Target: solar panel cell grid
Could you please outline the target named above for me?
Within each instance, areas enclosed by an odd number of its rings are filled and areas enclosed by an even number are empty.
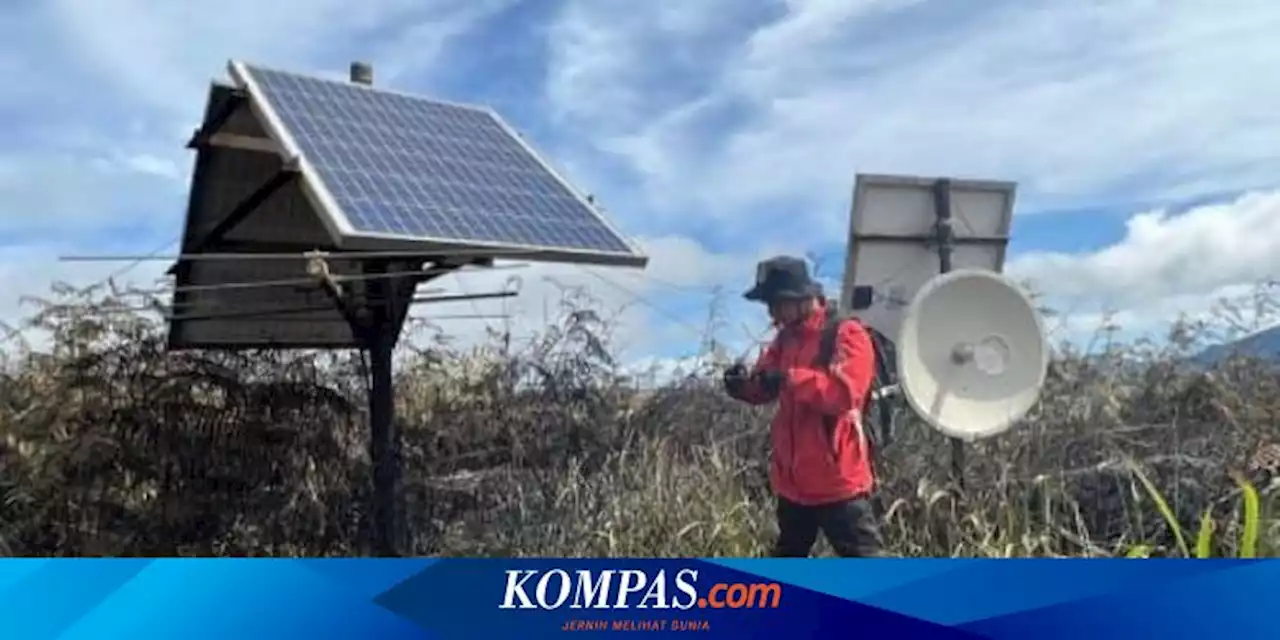
[[[633,250],[591,208],[582,202],[486,110],[374,90],[360,86],[250,67],[250,72],[269,103],[348,219],[355,232],[388,234],[448,242],[633,254]]]

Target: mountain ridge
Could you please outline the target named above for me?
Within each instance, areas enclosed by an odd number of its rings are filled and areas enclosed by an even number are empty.
[[[1233,356],[1253,357],[1267,360],[1280,361],[1280,324],[1247,335],[1225,343],[1209,346],[1197,354],[1194,359],[1198,364],[1211,365]]]

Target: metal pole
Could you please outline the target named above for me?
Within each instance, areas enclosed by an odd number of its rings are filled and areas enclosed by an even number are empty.
[[[369,305],[369,323],[366,339],[370,360],[370,459],[373,470],[372,530],[374,551],[378,556],[393,557],[397,555],[398,529],[396,502],[399,471],[398,449],[399,435],[395,419],[392,355],[396,340],[393,309],[392,283],[377,279],[368,281]],[[369,269],[375,273],[388,272],[387,264],[372,264]]]
[[[954,244],[954,234],[951,199],[951,180],[945,178],[937,180],[934,186],[935,212],[936,216],[935,237],[939,261],[940,273],[945,274],[952,270],[952,256]],[[960,489],[964,489],[964,465],[965,457],[964,442],[958,438],[951,438],[951,475],[953,480]]]
[[[372,381],[370,395],[370,456],[373,468],[373,539],[375,552],[378,556],[393,557],[397,555],[397,519],[396,498],[399,470],[399,462],[396,458],[399,435],[395,422],[392,371],[392,357],[394,338],[387,330],[374,329],[369,350]]]

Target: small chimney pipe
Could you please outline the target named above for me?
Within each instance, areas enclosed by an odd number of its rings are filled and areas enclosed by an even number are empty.
[[[356,61],[351,63],[350,68],[350,81],[354,83],[372,86],[373,82],[373,70],[371,64],[364,62]]]

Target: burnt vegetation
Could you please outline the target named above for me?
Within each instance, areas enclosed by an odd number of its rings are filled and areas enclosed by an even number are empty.
[[[370,490],[364,368],[359,353],[166,353],[164,325],[152,314],[123,310],[137,304],[138,294],[104,287],[86,291],[63,287],[35,305],[25,325],[0,331],[10,336],[0,373],[0,554],[15,556],[343,556],[369,553],[366,518]],[[642,388],[613,358],[609,327],[583,292],[567,291],[558,319],[534,340],[516,346],[495,333],[491,344],[462,350],[429,335],[402,342],[397,365],[398,420],[401,430],[401,548],[415,555],[750,556],[764,554],[775,534],[767,478],[767,412],[734,403],[720,393],[714,362],[655,388]],[[1192,533],[1209,513],[1211,555],[1240,554],[1245,493],[1259,499],[1257,554],[1271,554],[1280,542],[1274,519],[1280,387],[1274,364],[1237,357],[1208,368],[1188,366],[1187,359],[1204,345],[1274,321],[1273,288],[1246,299],[1223,302],[1213,323],[1179,323],[1162,343],[1113,343],[1107,326],[1089,351],[1061,349],[1039,404],[1022,428],[969,448],[966,486],[960,491],[947,478],[950,447],[944,437],[907,418],[880,456],[883,529],[893,553],[914,556],[1116,556],[1141,548],[1151,556],[1189,553],[1167,516]]]

